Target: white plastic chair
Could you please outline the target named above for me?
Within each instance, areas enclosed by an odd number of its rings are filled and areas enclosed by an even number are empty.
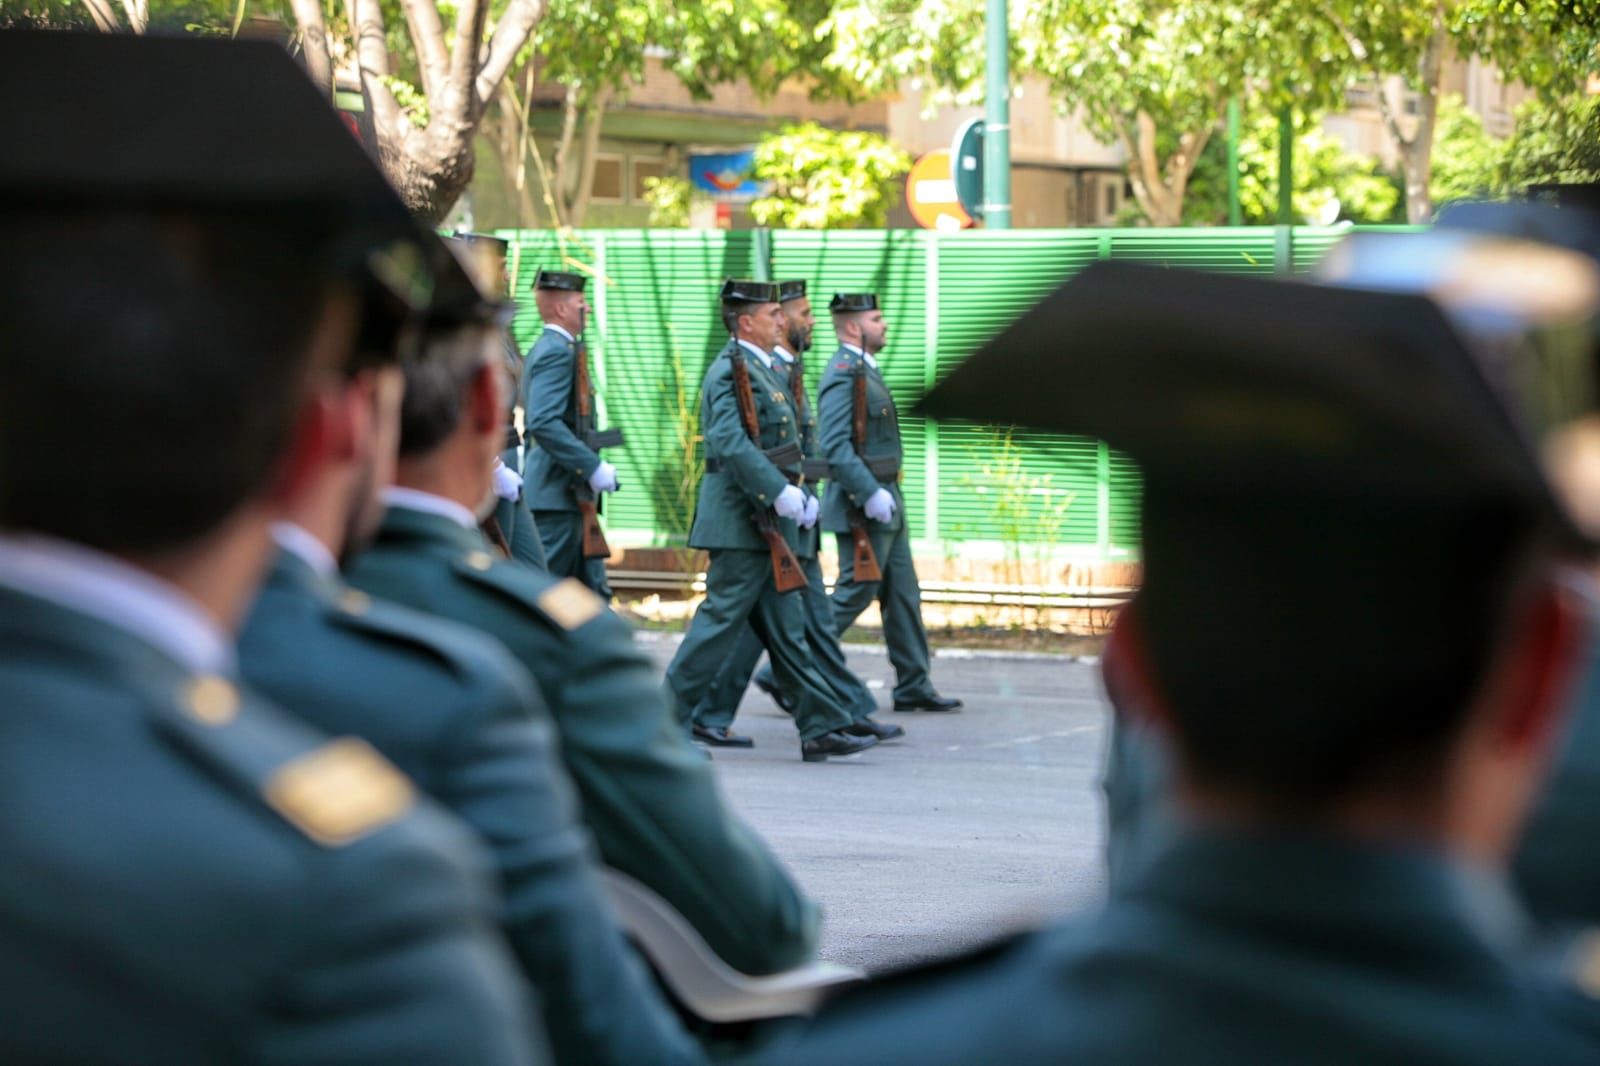
[[[632,938],[669,989],[691,1013],[709,1022],[723,1024],[813,1013],[830,992],[862,980],[865,974],[849,966],[819,961],[772,975],[747,975],[731,967],[711,950],[695,928],[661,896],[629,875],[607,868],[602,871],[604,883],[623,930]]]

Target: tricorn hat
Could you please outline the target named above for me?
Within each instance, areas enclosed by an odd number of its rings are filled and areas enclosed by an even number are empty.
[[[777,283],[779,291],[778,297],[780,302],[789,302],[807,297],[807,284],[805,280],[785,280]]]
[[[536,273],[534,284],[535,290],[552,290],[584,292],[588,278],[581,274],[540,269]]]
[[[727,279],[723,284],[720,294],[720,300],[725,303],[737,303],[758,304],[779,302],[779,287],[776,283],[749,280]]]
[[[877,310],[879,306],[876,293],[835,293],[830,301],[829,310],[833,313],[845,313]]]

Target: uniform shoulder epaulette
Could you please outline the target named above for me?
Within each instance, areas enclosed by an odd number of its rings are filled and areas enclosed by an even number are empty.
[[[486,552],[473,552],[455,563],[457,572],[477,584],[497,591],[529,609],[563,631],[576,630],[604,614],[606,610],[604,601],[581,583],[571,578],[557,579],[522,565],[498,560]]]
[[[462,643],[449,628],[428,615],[373,598],[361,590],[345,587],[329,604],[326,615],[331,625],[396,646],[408,653],[419,654],[439,664],[458,678],[470,677],[474,665],[464,653]]]
[[[205,674],[186,681],[159,718],[169,734],[194,757],[204,760],[214,772],[253,794],[280,817],[316,843],[333,848],[349,844],[401,819],[416,805],[416,791],[410,780],[365,741],[354,737],[324,739],[301,724],[247,699],[229,679]]]

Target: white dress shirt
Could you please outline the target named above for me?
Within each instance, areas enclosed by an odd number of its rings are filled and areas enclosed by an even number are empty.
[[[188,670],[204,674],[232,674],[235,670],[234,640],[212,616],[174,585],[113,556],[68,541],[32,534],[0,534],[0,584],[106,623],[149,644]]]

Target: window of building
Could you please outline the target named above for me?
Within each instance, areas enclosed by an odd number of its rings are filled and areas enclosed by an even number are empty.
[[[645,181],[649,178],[659,178],[667,175],[668,171],[666,161],[659,157],[633,156],[630,160],[632,172],[631,197],[633,201],[643,203],[646,199]]]
[[[613,155],[597,155],[591,185],[591,201],[617,203],[622,202],[624,190],[624,180],[623,175],[624,161],[622,157]]]
[[[1123,180],[1119,177],[1110,177],[1103,182],[1103,211],[1102,218],[1108,220],[1113,219],[1122,208],[1124,193],[1124,187]]]

